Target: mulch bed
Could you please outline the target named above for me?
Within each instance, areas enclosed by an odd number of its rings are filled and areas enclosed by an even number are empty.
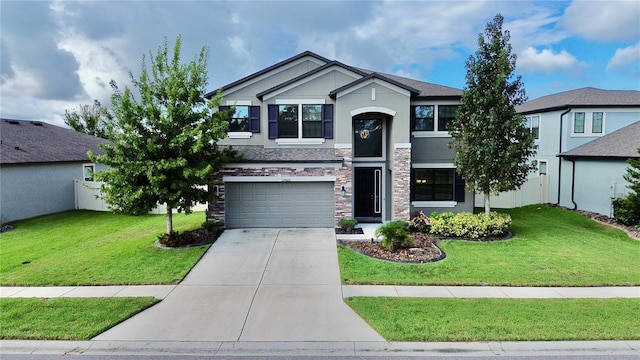
[[[413,233],[412,235],[416,241],[416,245],[408,249],[403,249],[393,252],[387,250],[380,246],[379,242],[361,241],[353,241],[339,240],[338,243],[368,256],[379,259],[396,262],[413,263],[425,263],[437,261],[443,259],[445,255],[434,243],[435,239],[427,234],[419,233]]]
[[[212,244],[217,240],[224,230],[223,228],[219,228],[214,230],[199,229],[188,231],[189,235],[189,242],[178,246],[167,246],[161,243],[160,240],[156,240],[155,245],[160,248],[167,249],[175,249],[198,246]]]

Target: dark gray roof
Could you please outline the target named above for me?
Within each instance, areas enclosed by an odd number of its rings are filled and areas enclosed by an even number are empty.
[[[566,152],[559,154],[560,157],[575,158],[640,158],[637,148],[640,148],[640,121],[639,121],[610,133],[590,142]]]
[[[107,140],[42,122],[36,121],[0,119],[0,164],[48,163],[53,162],[73,162],[90,161],[87,152],[92,151],[95,155],[104,153],[98,146],[99,143],[108,143]]]
[[[420,91],[405,84],[401,83],[382,75],[378,73],[371,73],[359,79],[343,86],[330,92],[329,95],[333,97],[340,92],[344,90],[352,87],[371,79],[379,79],[404,89],[414,94],[415,95],[419,95]]]
[[[234,146],[235,149],[244,154],[242,162],[325,162],[340,162],[344,159],[335,156],[335,149],[331,148],[266,148],[262,146]]]
[[[578,89],[559,93],[545,96],[529,101],[515,108],[518,112],[523,114],[537,112],[552,111],[574,107],[640,107],[640,91],[632,90],[606,90],[588,87]]]
[[[391,80],[416,90],[418,97],[435,98],[460,98],[462,95],[462,90],[456,88],[440,85],[430,83],[412,79],[395,75],[377,72],[381,75]],[[360,69],[368,73],[374,73],[372,70]]]

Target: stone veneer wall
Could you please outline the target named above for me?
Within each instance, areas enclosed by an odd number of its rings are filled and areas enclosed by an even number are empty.
[[[351,149],[336,149],[336,156],[344,158],[341,167],[295,167],[295,163],[290,167],[268,167],[268,164],[261,168],[227,168],[222,170],[215,176],[217,183],[210,188],[213,193],[213,186],[218,186],[218,196],[209,202],[207,215],[207,219],[224,222],[224,206],[225,186],[221,179],[225,176],[254,176],[258,177],[269,176],[296,176],[300,177],[305,176],[333,176],[337,178],[334,184],[335,208],[335,224],[337,225],[338,220],[343,217],[352,217],[352,212],[351,195],[352,191],[351,174]],[[341,189],[343,185],[346,191],[346,195],[342,196]]]
[[[411,148],[395,148],[393,156],[393,180],[392,178],[393,187],[392,191],[393,195],[393,209],[392,220],[408,220],[410,216],[410,190]]]

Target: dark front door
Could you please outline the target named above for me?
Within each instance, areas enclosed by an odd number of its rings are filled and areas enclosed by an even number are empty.
[[[360,222],[376,222],[380,221],[382,213],[382,169],[379,167],[354,167],[354,215]]]

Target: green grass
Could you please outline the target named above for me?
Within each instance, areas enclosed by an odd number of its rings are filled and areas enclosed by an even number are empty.
[[[0,339],[45,340],[88,340],[135,314],[155,304],[159,301],[152,297],[139,297],[135,298],[56,298],[52,299],[32,298],[0,298]]]
[[[0,235],[0,285],[7,286],[114,285],[119,284],[170,284],[179,282],[195,264],[209,247],[203,246],[174,250],[165,250],[153,246],[157,236],[165,231],[166,215],[129,216],[105,212],[71,211],[14,222],[15,229]],[[181,231],[198,228],[204,220],[203,212],[189,215],[179,214],[174,215],[174,229]]]
[[[640,241],[632,239],[620,230],[600,224],[572,211],[540,205],[534,205],[516,209],[500,210],[510,214],[513,218],[512,229],[514,237],[506,241],[488,242],[442,241],[437,243],[446,254],[446,258],[436,263],[424,264],[399,264],[373,259],[343,247],[338,249],[342,283],[353,284],[449,285],[555,286],[621,286],[640,285]]]
[[[640,323],[637,318],[640,313],[640,300],[636,299],[466,299],[432,298],[380,298],[358,297],[344,300],[388,341],[550,341],[573,340],[617,340],[640,339]]]

